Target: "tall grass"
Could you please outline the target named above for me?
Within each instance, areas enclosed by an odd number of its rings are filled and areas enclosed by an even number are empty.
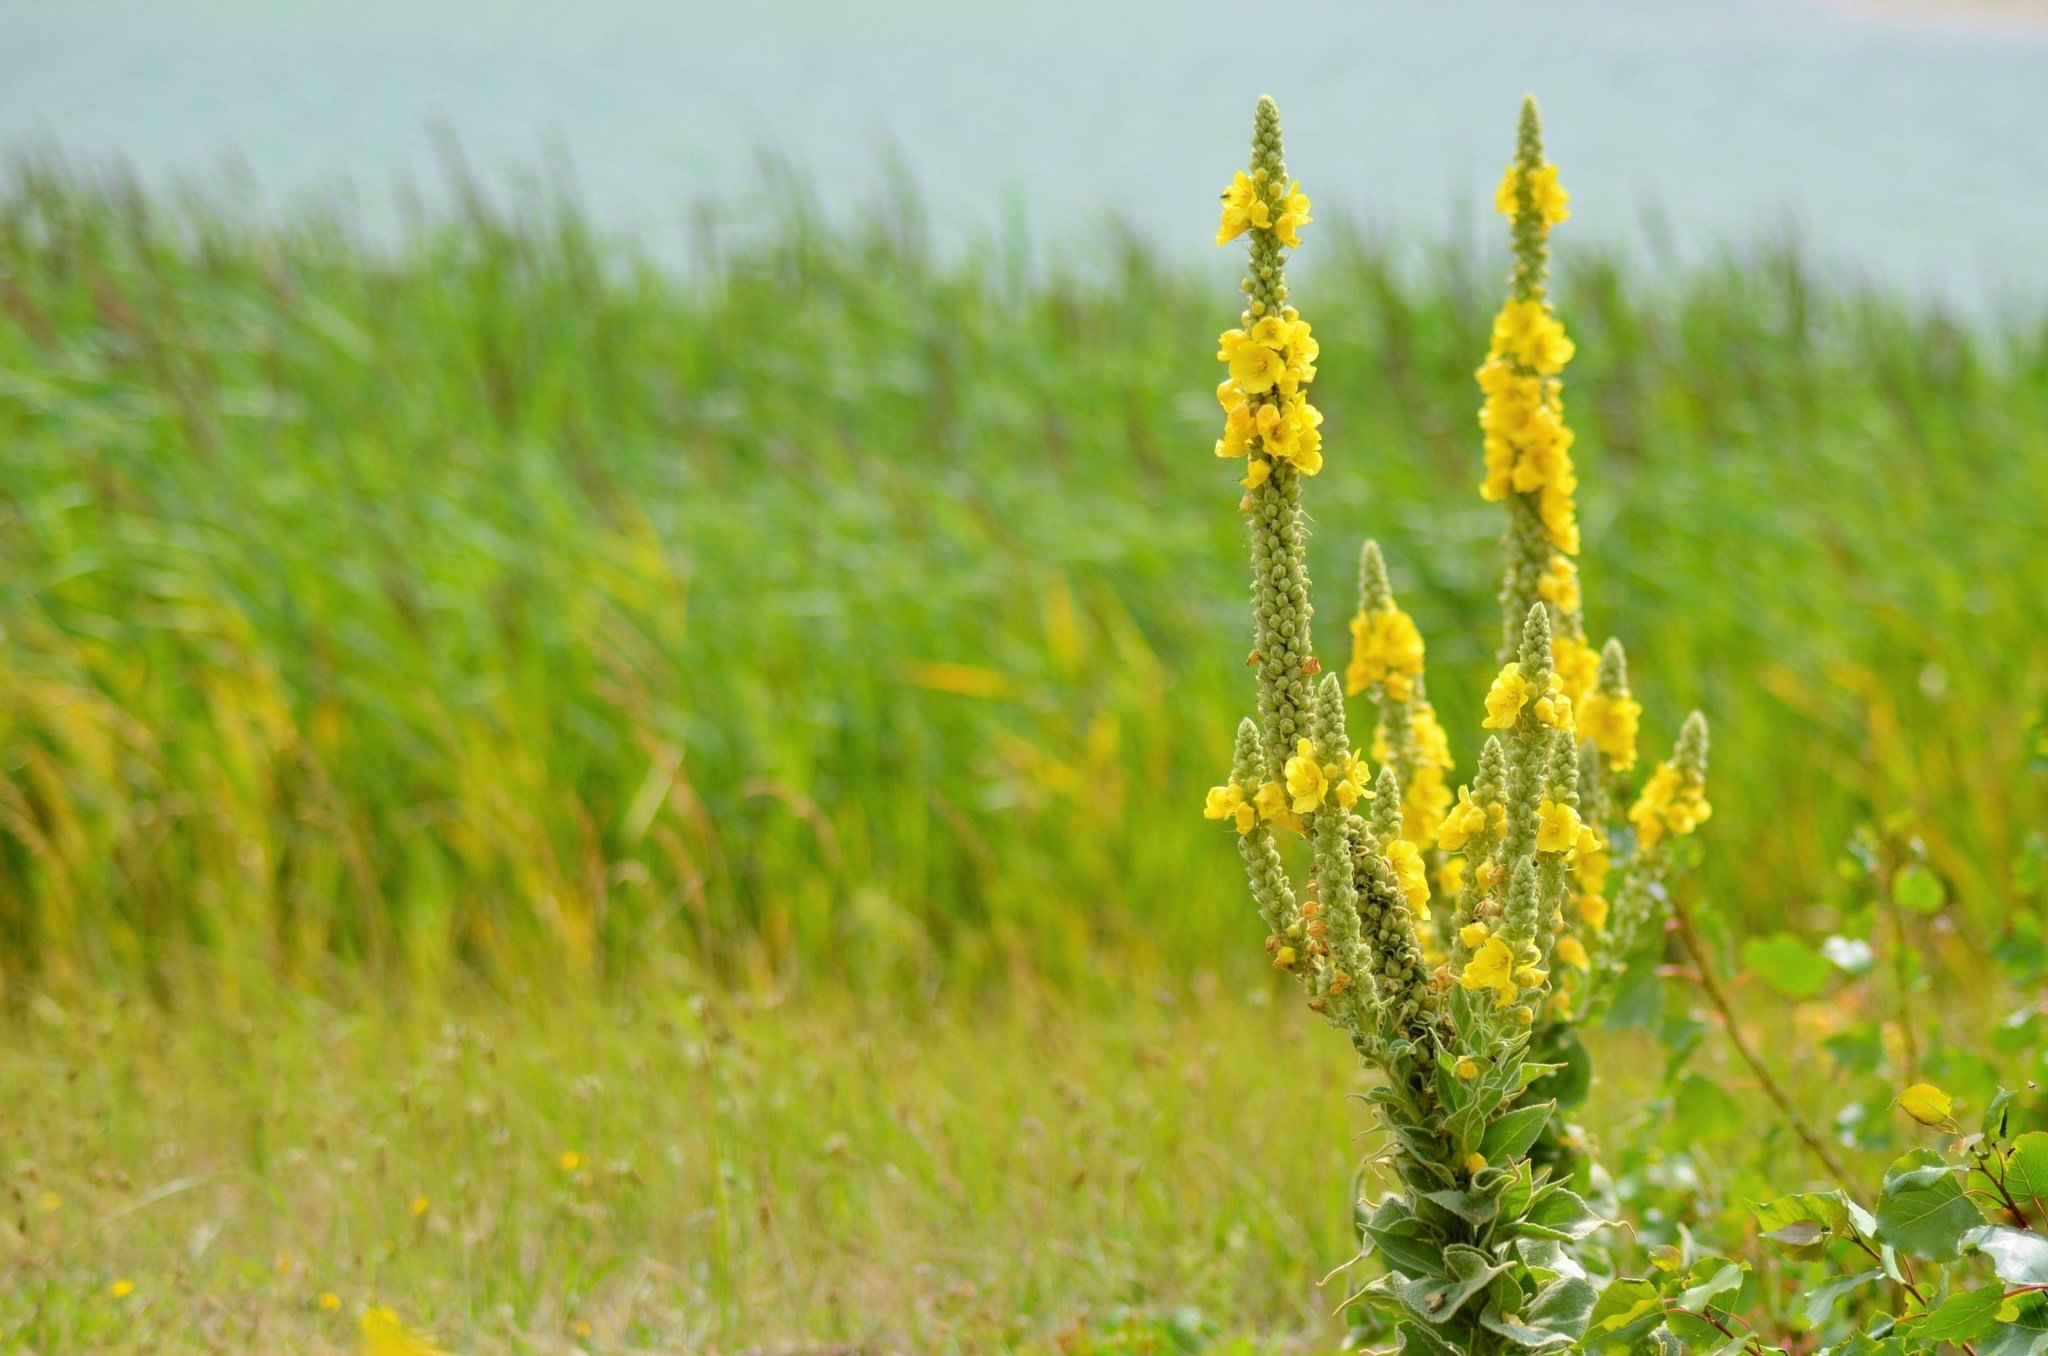
[[[292,974],[365,958],[400,971],[508,962],[608,973],[665,949],[743,983],[822,973],[884,985],[972,981],[1022,967],[1061,981],[1226,965],[1255,927],[1198,811],[1250,683],[1223,655],[1241,628],[1233,477],[1212,456],[1209,336],[1227,318],[1230,270],[1181,268],[1130,246],[1105,269],[1030,274],[1006,259],[933,257],[899,215],[832,230],[801,213],[733,222],[695,273],[665,275],[561,209],[507,216],[484,207],[373,247],[331,223],[257,229],[29,166],[0,193],[0,976],[152,971],[182,948],[255,954]],[[1714,718],[1716,839],[1702,886],[1717,909],[1776,928],[1831,892],[1840,838],[1862,816],[1905,811],[1980,934],[2004,926],[2013,846],[2043,807],[2019,775],[2024,717],[2048,687],[2048,325],[1977,331],[1874,293],[1821,293],[1797,258],[1766,258],[1652,282],[1566,248],[1559,303],[1581,347],[1573,372],[1595,629],[1627,636],[1654,749],[1693,703]],[[1446,259],[1416,273],[1357,236],[1301,280],[1325,346],[1317,390],[1329,418],[1315,570],[1341,579],[1364,532],[1435,573],[1396,580],[1426,633],[1446,724],[1471,729],[1493,582],[1470,381],[1496,280]]]

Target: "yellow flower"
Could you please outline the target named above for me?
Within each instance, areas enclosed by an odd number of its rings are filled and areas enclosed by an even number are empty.
[[[1404,792],[1403,835],[1415,843],[1425,843],[1433,841],[1452,800],[1442,766],[1424,760],[1416,766]]]
[[[1462,945],[1469,949],[1476,949],[1484,945],[1490,935],[1490,930],[1486,924],[1476,921],[1463,925],[1459,930],[1458,936]]]
[[[125,1298],[134,1292],[136,1287],[132,1279],[122,1277],[112,1282],[107,1289],[110,1296],[116,1299]]]
[[[1673,764],[1664,761],[1655,769],[1629,813],[1629,820],[1636,825],[1640,844],[1645,848],[1654,847],[1665,835],[1685,836],[1711,817],[1712,810],[1698,787],[1687,787]]]
[[[1203,817],[1213,820],[1232,820],[1239,834],[1249,834],[1256,823],[1258,816],[1256,806],[1245,795],[1243,788],[1234,781],[1223,786],[1210,788],[1207,794]],[[574,1165],[565,1163],[565,1171],[574,1171]],[[574,1154],[564,1154],[565,1161]]]
[[[325,1292],[319,1296],[318,1307],[322,1310],[328,1312],[339,1312],[342,1303],[338,1295],[332,1292]]]
[[[558,1155],[557,1162],[560,1169],[565,1173],[575,1173],[582,1164],[582,1156],[575,1150],[564,1150]],[[1231,790],[1239,791],[1240,801],[1242,797],[1241,790],[1232,784]]]
[[[1499,938],[1489,937],[1477,950],[1464,968],[1459,978],[1460,985],[1470,991],[1491,991],[1502,1004],[1513,1003],[1519,995],[1519,988],[1514,977],[1515,965],[1514,957],[1508,946]]]
[[[46,1213],[52,1213],[59,1209],[63,1202],[61,1196],[55,1192],[45,1191],[38,1196],[37,1205],[40,1210]]]
[[[1475,1176],[1487,1166],[1487,1160],[1483,1155],[1477,1152],[1472,1152],[1467,1155],[1463,1162],[1468,1175]]]
[[[1424,641],[1411,616],[1393,606],[1374,612],[1358,612],[1348,623],[1353,639],[1353,653],[1346,675],[1347,692],[1354,695],[1385,682],[1389,699],[1405,700],[1412,691],[1414,677],[1422,671],[1425,655]]]
[[[1387,845],[1385,857],[1392,868],[1410,911],[1424,921],[1431,917],[1429,906],[1430,893],[1425,862],[1420,851],[1414,843],[1404,838],[1397,838]]]
[[[1462,893],[1466,863],[1463,857],[1451,857],[1444,861],[1438,872],[1438,888],[1445,896],[1455,896]]]
[[[1566,614],[1578,612],[1582,606],[1582,598],[1576,566],[1563,555],[1552,555],[1546,572],[1538,582],[1538,595]]]
[[[1953,1099],[1942,1089],[1928,1083],[1919,1083],[1906,1088],[1897,1099],[1899,1107],[1920,1124],[1932,1127],[1953,1123]]]
[[[1593,690],[1597,678],[1599,662],[1598,654],[1585,642],[1567,634],[1560,633],[1554,637],[1552,648],[1553,662],[1561,690],[1577,708]]]
[[[1610,907],[1608,900],[1600,893],[1589,892],[1580,896],[1577,902],[1577,906],[1580,917],[1591,929],[1597,932],[1605,930]]]
[[[1291,332],[1291,323],[1277,315],[1267,315],[1256,322],[1249,334],[1251,341],[1278,352],[1286,348]]]
[[[1575,937],[1567,935],[1559,938],[1555,944],[1554,951],[1559,960],[1582,971],[1590,968],[1590,959],[1583,944]]]
[[[1250,228],[1267,229],[1271,224],[1270,209],[1250,177],[1239,171],[1221,196],[1221,219],[1216,240],[1218,247],[1227,244]]]
[[[1471,839],[1486,829],[1488,817],[1485,808],[1473,800],[1469,787],[1461,786],[1457,793],[1457,804],[1445,818],[1438,831],[1436,843],[1441,850],[1454,852],[1462,850]]]
[[[1545,795],[1538,806],[1538,827],[1536,843],[1537,851],[1554,853],[1572,851],[1578,842],[1583,827],[1575,808],[1568,804],[1560,804]]]
[[[1519,662],[1508,662],[1496,677],[1485,699],[1488,714],[1481,727],[1489,729],[1508,729],[1514,727],[1522,708],[1529,698],[1529,683],[1522,677]]]
[[[1304,738],[1298,740],[1296,754],[1287,760],[1284,770],[1286,787],[1291,800],[1291,808],[1297,814],[1305,814],[1319,807],[1329,792],[1332,777],[1316,759],[1312,742]]]
[[[424,1216],[429,1210],[429,1200],[422,1194],[411,1201],[409,1208],[410,1214],[416,1218]]]
[[[1545,376],[1557,374],[1574,355],[1575,347],[1561,325],[1540,300],[1511,298],[1504,306],[1493,326],[1490,357],[1505,357],[1517,365]]]
[[[393,1309],[378,1304],[367,1307],[361,1317],[361,1356],[439,1356],[440,1349],[407,1328]]]
[[[1262,344],[1247,341],[1236,343],[1227,360],[1232,378],[1246,395],[1258,395],[1271,391],[1285,373],[1286,365],[1280,354]]]
[[[1341,805],[1348,809],[1362,798],[1369,799],[1375,794],[1366,786],[1369,775],[1369,768],[1365,760],[1353,754],[1341,763],[1325,765],[1325,772],[1332,782],[1333,793]]]
[[[1249,463],[1247,475],[1239,482],[1243,487],[1249,490],[1257,488],[1268,480],[1271,474],[1273,462],[1264,458],[1253,458]]]
[[[1611,769],[1622,772],[1632,769],[1637,761],[1637,737],[1642,706],[1626,693],[1608,695],[1595,691],[1586,697],[1580,715],[1580,732],[1593,741]]]
[[[1301,226],[1312,223],[1309,197],[1300,191],[1299,183],[1295,180],[1278,200],[1279,214],[1272,227],[1281,245],[1291,248],[1299,247],[1298,231]]]
[[[1529,177],[1531,199],[1541,226],[1546,230],[1570,218],[1569,193],[1559,183],[1556,165],[1546,162],[1536,168]],[[1497,189],[1495,199],[1496,211],[1511,218],[1517,214],[1520,183],[1517,166],[1509,164]]]
[[[1292,966],[1297,958],[1297,952],[1293,947],[1283,945],[1277,949],[1274,955],[1273,967],[1277,969],[1286,969]]]
[[[1479,1066],[1475,1060],[1466,1057],[1458,1060],[1455,1066],[1455,1075],[1461,1080],[1470,1081],[1476,1078],[1479,1072]]]
[[[1475,872],[1475,883],[1479,891],[1483,894],[1492,890],[1502,879],[1504,871],[1496,861],[1489,859],[1480,863]]]

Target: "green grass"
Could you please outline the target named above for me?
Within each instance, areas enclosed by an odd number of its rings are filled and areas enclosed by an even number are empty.
[[[425,974],[461,960],[613,972],[653,950],[694,958],[745,984],[801,973],[914,989],[1028,970],[1060,980],[1225,964],[1256,941],[1228,847],[1196,811],[1247,705],[1241,545],[1230,468],[1214,460],[1211,335],[1231,318],[1233,267],[1175,268],[1132,246],[1072,275],[993,256],[935,260],[908,217],[828,231],[796,205],[731,221],[688,282],[657,272],[562,210],[468,217],[375,250],[332,224],[255,229],[23,168],[0,193],[0,629],[1,956],[10,975],[146,972],[163,942],[260,944],[289,975],[359,958]],[[1980,940],[2010,912],[2007,861],[2043,806],[2019,775],[2025,718],[2048,684],[2048,596],[2039,588],[2041,504],[2048,501],[2048,327],[1982,334],[1873,295],[1817,293],[1796,260],[1764,259],[1652,284],[1578,252],[1562,230],[1560,301],[1580,348],[1568,392],[1583,465],[1590,616],[1628,641],[1652,750],[1695,703],[1715,721],[1714,843],[1701,887],[1721,911],[1775,927],[1828,896],[1846,828],[1872,813],[1907,813]],[[1340,642],[1357,542],[1377,534],[1432,645],[1433,689],[1468,773],[1491,635],[1496,509],[1477,500],[1474,367],[1498,286],[1444,259],[1409,269],[1337,228],[1309,242],[1297,297],[1320,334],[1330,469],[1311,487],[1326,651]]]
[[[918,1010],[820,996],[793,1007],[715,994],[663,969],[628,1002],[595,999],[583,985],[393,1000],[373,987],[339,984],[325,1001],[272,984],[252,968],[198,967],[178,993],[180,1016],[133,992],[38,998],[11,1028],[0,1085],[0,1350],[345,1350],[363,1304],[386,1303],[455,1349],[474,1351],[1039,1351],[1196,1312],[1219,1352],[1333,1350],[1343,1281],[1317,1282],[1350,1256],[1344,1185],[1376,1142],[1350,1050],[1271,979],[1246,989],[1212,982],[1095,1005],[1019,990],[1008,1002]],[[1717,1041],[1694,1057],[1724,1124],[1707,1143],[1656,1087],[1657,1048],[1638,1033],[1594,1033],[1603,1079],[1585,1113],[1617,1174],[1634,1174],[1628,1241],[1732,1245],[1743,1196],[1796,1186],[1810,1174]],[[1810,1108],[1824,1117],[1852,1084],[1767,1003],[1759,1028]]]

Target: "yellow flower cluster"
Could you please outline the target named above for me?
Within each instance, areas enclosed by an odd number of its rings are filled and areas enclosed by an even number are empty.
[[[1669,761],[1658,764],[1629,813],[1629,820],[1636,825],[1640,844],[1645,849],[1653,847],[1666,836],[1685,836],[1711,817],[1712,807],[1704,798],[1703,787],[1687,781],[1673,764]]]
[[[1346,673],[1347,694],[1356,695],[1382,683],[1388,700],[1407,701],[1424,666],[1425,648],[1421,633],[1411,617],[1395,605],[1373,612],[1358,611],[1348,622],[1354,645]]]
[[[1559,803],[1547,795],[1542,798],[1538,808],[1536,847],[1539,852],[1585,854],[1600,852],[1600,840],[1594,830],[1579,818],[1576,808],[1568,803]]]
[[[1491,991],[1502,1005],[1516,1004],[1523,990],[1540,988],[1549,977],[1546,971],[1518,958],[1506,939],[1492,934],[1485,923],[1473,922],[1460,929],[1459,940],[1473,953],[1459,975],[1459,985],[1469,991]]]
[[[1473,838],[1487,829],[1490,822],[1504,821],[1504,807],[1497,805],[1482,805],[1474,800],[1469,785],[1458,788],[1456,806],[1450,809],[1439,828],[1436,839],[1438,848],[1447,852],[1461,852]]]
[[[1415,843],[1405,838],[1397,838],[1388,844],[1384,855],[1395,876],[1410,910],[1418,920],[1427,921],[1432,917],[1429,902],[1431,897],[1426,865],[1421,852]]]
[[[1574,728],[1572,703],[1565,693],[1559,675],[1552,671],[1545,691],[1538,693],[1523,675],[1519,661],[1511,661],[1505,665],[1495,679],[1485,699],[1488,716],[1481,722],[1483,729],[1508,730],[1515,725],[1524,707],[1533,702],[1533,710],[1539,721],[1554,728],[1570,731]]]
[[[1570,218],[1569,194],[1559,182],[1557,166],[1545,161],[1529,174],[1530,194],[1541,229],[1545,231]],[[1498,213],[1513,219],[1519,211],[1520,177],[1517,166],[1511,163],[1505,171],[1496,191],[1495,206]]]
[[[1272,230],[1281,245],[1291,248],[1299,247],[1298,228],[1312,222],[1309,199],[1301,190],[1297,180],[1283,187],[1277,179],[1267,182],[1263,188],[1244,172],[1238,172],[1221,196],[1221,219],[1216,239],[1217,246],[1226,245],[1249,229]]]
[[[1411,734],[1416,748],[1416,765],[1404,791],[1403,835],[1416,843],[1426,843],[1434,838],[1451,804],[1451,795],[1446,779],[1454,764],[1447,735],[1429,701],[1418,701],[1411,710]]]
[[[1219,337],[1218,359],[1229,366],[1230,376],[1216,388],[1225,413],[1224,433],[1214,446],[1217,457],[1252,457],[1244,484],[1253,489],[1270,475],[1274,461],[1291,463],[1305,475],[1316,475],[1322,467],[1321,413],[1307,401],[1305,389],[1314,379],[1319,346],[1308,325],[1291,306],[1279,315],[1264,316],[1246,329],[1227,330]]]
[[[1605,884],[1610,864],[1604,845],[1596,845],[1596,851],[1579,851],[1573,863],[1573,872],[1579,891],[1576,902],[1580,920],[1594,932],[1604,932],[1610,907],[1605,894]]]
[[[1256,825],[1258,818],[1256,806],[1237,782],[1233,781],[1223,786],[1211,787],[1207,793],[1204,812],[1205,818],[1212,820],[1231,820],[1239,834],[1249,834]]]
[[[1284,771],[1285,787],[1290,800],[1289,807],[1298,815],[1312,812],[1332,796],[1344,809],[1373,794],[1365,785],[1367,770],[1364,760],[1352,755],[1340,761],[1318,762],[1312,742],[1304,737],[1298,741],[1296,754],[1287,760]]]
[[[1640,703],[1625,692],[1611,695],[1595,691],[1585,697],[1579,712],[1579,730],[1584,737],[1593,741],[1610,769],[1624,772],[1633,768],[1637,760],[1637,736],[1642,709]]]
[[[1488,501],[1500,501],[1511,492],[1535,496],[1536,507],[1552,546],[1570,556],[1579,552],[1580,536],[1573,497],[1578,483],[1570,451],[1575,436],[1564,422],[1561,381],[1554,374],[1572,354],[1571,342],[1540,302],[1510,300],[1496,323],[1493,349],[1475,375],[1485,398],[1480,413],[1486,472],[1480,491]],[[1526,319],[1533,313],[1542,323],[1531,326]],[[1504,331],[1511,342],[1503,347]]]
[[[1552,648],[1553,669],[1562,693],[1571,700],[1576,710],[1594,690],[1598,674],[1599,654],[1582,640],[1565,633],[1559,633],[1553,637]]]
[[[1561,613],[1567,615],[1582,611],[1582,596],[1576,565],[1563,555],[1551,555],[1548,567],[1538,583],[1538,595]]]

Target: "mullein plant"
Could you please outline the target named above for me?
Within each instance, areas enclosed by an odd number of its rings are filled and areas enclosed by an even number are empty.
[[[1618,643],[1589,647],[1582,608],[1574,474],[1559,377],[1573,350],[1545,297],[1549,230],[1567,216],[1567,197],[1542,153],[1534,103],[1524,106],[1518,150],[1496,200],[1514,228],[1513,283],[1479,374],[1486,469],[1481,494],[1506,506],[1502,666],[1486,697],[1485,739],[1471,781],[1452,790],[1450,742],[1426,693],[1424,637],[1395,597],[1379,547],[1365,544],[1351,660],[1343,677],[1323,671],[1313,649],[1302,486],[1323,469],[1321,418],[1308,399],[1319,349],[1286,284],[1286,258],[1311,220],[1309,200],[1286,172],[1276,105],[1259,101],[1250,164],[1224,192],[1218,243],[1249,239],[1244,313],[1219,342],[1224,429],[1215,454],[1246,463],[1240,507],[1249,524],[1257,716],[1239,725],[1230,780],[1209,791],[1205,814],[1235,830],[1273,965],[1302,983],[1311,1008],[1344,1033],[1377,1078],[1367,1096],[1390,1135],[1384,1159],[1397,1188],[1356,1210],[1363,1248],[1384,1270],[1353,1297],[1417,1349],[1459,1352],[1566,1346],[1582,1334],[1596,1297],[1573,1248],[1601,1224],[1538,1141],[1556,1141],[1559,1101],[1582,1095],[1584,1062],[1568,1029],[1594,1007],[1657,911],[1677,842],[1704,820],[1705,721],[1691,716],[1674,755],[1636,786],[1638,706]],[[1368,761],[1347,731],[1346,696],[1367,696],[1377,712]],[[1289,861],[1307,857],[1307,878],[1298,889]]]

